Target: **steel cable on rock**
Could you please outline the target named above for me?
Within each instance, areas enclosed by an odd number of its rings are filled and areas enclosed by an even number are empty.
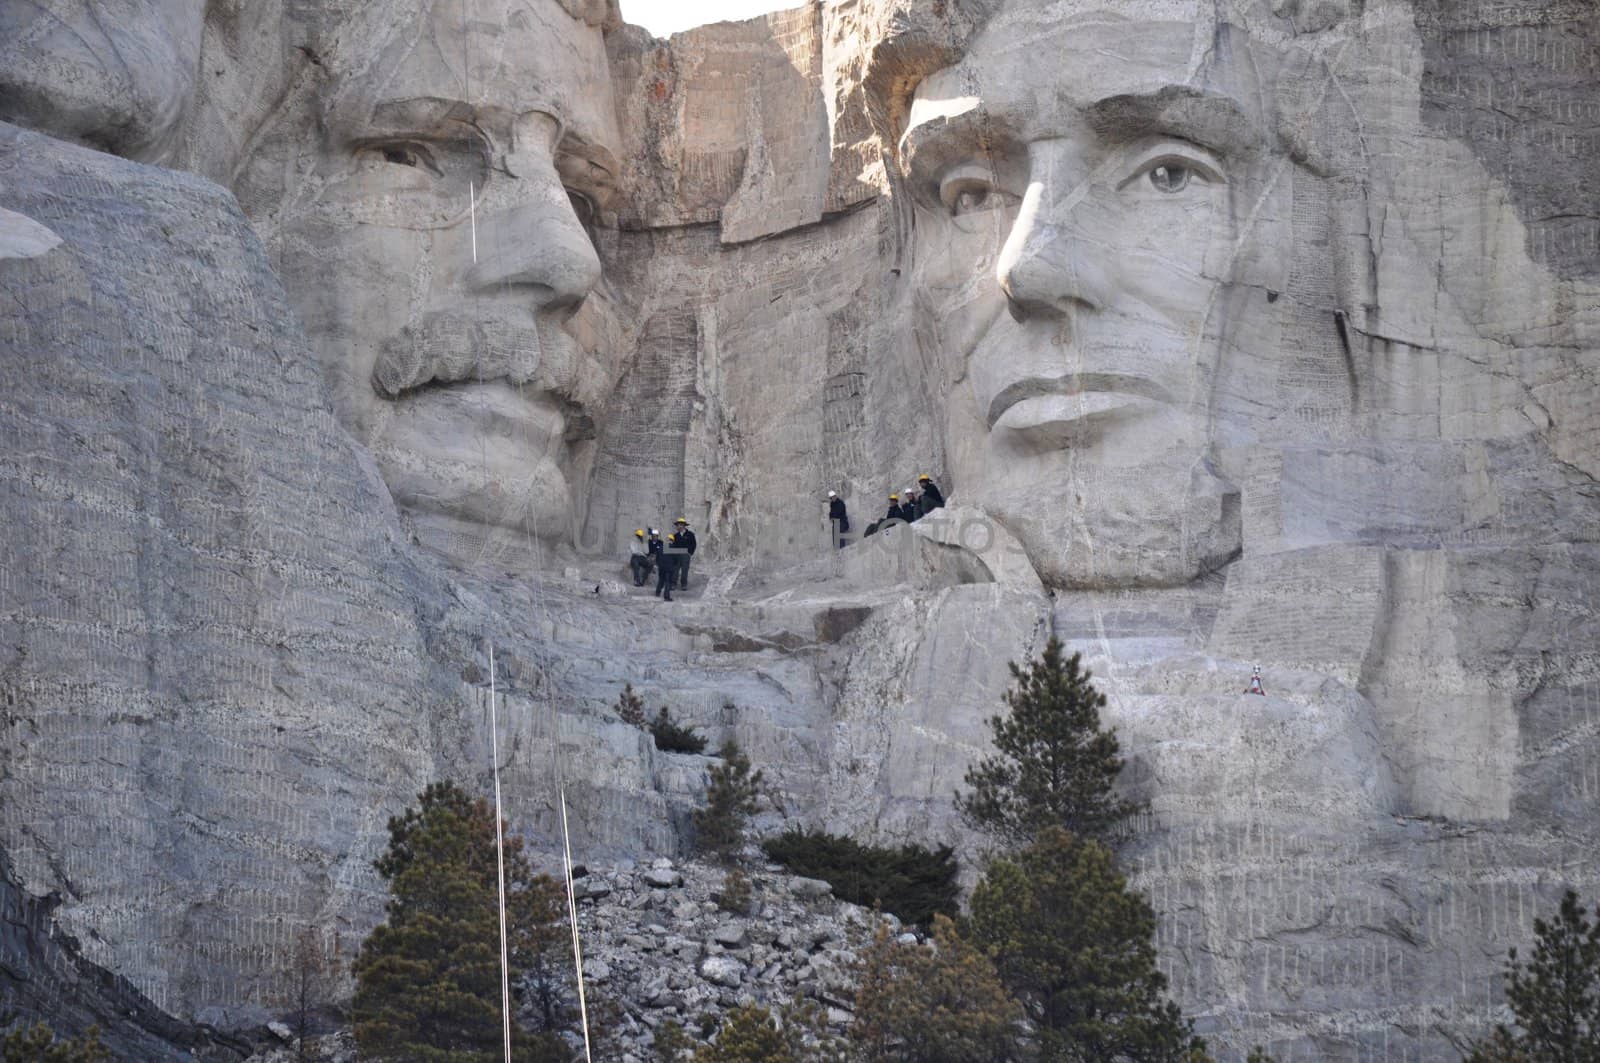
[[[552,692],[552,683],[547,663],[540,666],[546,719],[551,737],[551,763],[556,785],[563,860],[563,875],[586,1063],[593,1062],[575,892],[563,764],[560,752],[560,727]],[[499,866],[499,896],[503,1030],[506,1061],[511,1063],[512,1056],[508,942],[504,870],[503,809],[501,788],[494,648],[490,640],[491,698],[491,757],[496,809],[497,862]],[[530,478],[525,490],[507,498],[507,505],[517,505],[526,544],[533,561],[529,595],[545,630],[554,631],[548,600],[543,588],[544,560],[541,542],[528,517],[536,479]],[[488,424],[488,410],[482,329],[481,288],[474,284],[476,363],[481,406]],[[469,182],[469,219],[473,272],[479,270],[476,182]],[[463,0],[463,79],[466,102],[470,105],[470,34]],[[485,438],[480,434],[480,462],[484,489],[497,484],[490,472]],[[495,534],[492,527],[486,534],[474,567],[480,567],[488,558]],[[510,270],[500,270],[500,289],[509,296],[512,283]],[[532,444],[525,421],[519,426],[525,452]],[[517,397],[526,401],[525,381],[516,380]],[[503,249],[508,243],[502,240],[497,246]],[[538,337],[538,324],[535,320],[534,335]]]

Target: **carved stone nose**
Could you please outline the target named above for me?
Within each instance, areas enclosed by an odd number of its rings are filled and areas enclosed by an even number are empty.
[[[1019,246],[1015,252],[1002,255],[999,285],[1007,301],[1008,312],[1019,323],[1032,318],[1059,318],[1084,308],[1093,309],[1101,305],[1105,284],[1105,272],[1095,256],[1106,252],[1088,245],[1061,226],[1045,224],[1030,232],[1012,234]]]
[[[541,201],[500,211],[486,224],[479,222],[480,257],[470,276],[475,287],[525,286],[535,288],[541,307],[556,309],[577,307],[599,281],[602,266],[585,230],[579,225],[563,193],[557,206]]]

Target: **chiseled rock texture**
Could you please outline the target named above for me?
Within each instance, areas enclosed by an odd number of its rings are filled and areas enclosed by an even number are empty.
[[[374,465],[336,424],[317,370],[259,243],[229,194],[206,180],[101,154],[9,126],[0,126],[0,204],[29,224],[8,224],[0,284],[16,311],[0,322],[0,354],[16,377],[3,402],[0,508],[12,515],[0,554],[0,726],[0,844],[25,895],[54,899],[46,910],[82,954],[179,1019],[241,1030],[278,1015],[289,998],[294,941],[310,925],[343,965],[382,911],[384,889],[371,864],[387,841],[385,822],[436,777],[488,784],[489,643],[497,642],[507,802],[520,824],[549,840],[558,818],[553,779],[557,718],[574,821],[590,852],[669,852],[703,782],[703,762],[676,772],[661,767],[647,736],[603,714],[616,692],[598,669],[589,680],[595,703],[556,706],[538,677],[575,654],[565,628],[533,622],[528,587],[494,575],[482,597],[411,553]],[[621,616],[590,632],[598,656],[632,637]]]
[[[830,560],[822,543],[822,491],[845,492],[858,528],[922,470],[970,507],[990,486],[968,380],[941,357],[963,334],[926,334],[926,303],[981,299],[1005,233],[964,263],[955,245],[929,247],[930,220],[897,174],[893,83],[915,81],[960,56],[995,9],[1076,14],[1102,4],[831,4],[655,41],[618,33],[610,39],[635,198],[605,261],[653,318],[605,419],[588,514],[590,542],[618,541],[654,508],[657,484],[707,532],[706,588],[663,615],[760,671],[809,658],[811,683],[782,682],[736,718],[739,738],[810,802],[802,817],[876,839],[962,837],[948,804],[1007,682],[1006,666],[1057,633],[1095,669],[1128,756],[1127,786],[1152,807],[1126,840],[1125,858],[1161,913],[1163,961],[1179,999],[1228,1059],[1259,1042],[1288,1058],[1453,1060],[1464,1040],[1505,1015],[1499,966],[1568,884],[1592,895],[1600,884],[1600,692],[1596,672],[1600,439],[1596,432],[1600,246],[1577,172],[1596,161],[1591,116],[1600,70],[1600,27],[1587,4],[1279,0],[1269,4],[1146,4],[1129,13],[1127,57],[1144,60],[1145,19],[1192,18],[1193,63],[1250,55],[1211,84],[1279,107],[1269,182],[1250,187],[1247,274],[1201,331],[1225,353],[1210,369],[1212,442],[1204,465],[1235,552],[1178,586],[1140,586],[1141,573],[1168,572],[1177,518],[1148,520],[1102,545],[1121,573],[1099,585],[1051,554],[1074,539],[1009,526],[1001,548],[975,551],[875,542]],[[764,238],[747,244],[748,201],[763,194],[775,114],[793,139],[811,135],[814,98],[765,92],[778,49],[795,58],[783,77],[816,80],[830,120],[830,176],[820,224],[789,229],[792,214],[769,210]],[[1080,507],[1135,514],[1159,504],[1136,468],[1032,481],[1005,466],[1044,517]],[[707,727],[725,725],[697,652],[670,665],[645,651],[642,685]],[[629,456],[660,412],[639,400],[668,380],[685,454],[662,475],[660,446]],[[823,774],[795,772],[788,719],[815,697]],[[975,94],[1025,78],[1024,58],[977,69],[963,89]],[[736,622],[708,617],[723,595],[768,601]],[[795,166],[793,209],[816,209],[814,169]],[[1266,698],[1243,695],[1254,664],[1266,675]]]
[[[0,405],[0,726],[0,839],[28,905],[77,939],[83,955],[180,1019],[238,1030],[284,1013],[292,942],[309,925],[345,957],[382,910],[373,869],[386,817],[440,775],[488,788],[492,686],[508,818],[541,849],[554,843],[564,791],[579,860],[644,863],[684,845],[709,758],[664,755],[609,711],[625,682],[713,739],[737,738],[773,785],[760,830],[800,821],[876,841],[950,841],[975,854],[950,805],[1017,661],[1059,635],[1101,681],[1127,758],[1126,788],[1150,806],[1124,839],[1124,861],[1159,913],[1162,962],[1179,1001],[1226,1060],[1262,1043],[1278,1057],[1440,1062],[1504,1014],[1500,964],[1566,887],[1600,890],[1600,354],[1600,247],[1589,197],[1600,24],[1577,0],[1280,0],[1134,4],[1130,50],[1151,18],[1188,20],[1183,59],[1263,58],[1226,88],[1282,107],[1248,217],[1275,233],[1231,288],[1211,259],[1199,269],[1223,320],[1203,319],[1213,435],[1194,470],[1208,548],[1193,551],[1185,512],[1103,545],[1117,574],[1098,581],[1052,552],[1085,543],[985,513],[984,493],[1023,468],[983,465],[988,429],[943,313],[992,299],[1003,225],[938,240],[937,196],[904,180],[900,143],[914,85],[964,55],[1002,4],[976,0],[828,0],[658,41],[603,16],[622,157],[616,208],[591,229],[611,326],[590,329],[619,371],[570,474],[578,518],[570,550],[504,536],[493,550],[440,557],[412,542],[370,452],[339,429],[322,375],[278,282],[266,150],[244,133],[287,89],[315,97],[319,67],[263,6],[208,21],[199,96],[179,157],[222,186],[0,128],[0,356],[13,371]],[[633,528],[684,514],[702,535],[689,589],[669,606],[628,585],[621,546]],[[952,503],[942,516],[836,552],[827,543],[822,492],[841,490],[860,529],[921,471],[938,477]],[[1099,476],[1071,470],[1036,484],[1053,517],[1094,510],[1134,525],[1163,495],[1137,468]],[[611,980],[630,970],[629,936],[654,935],[618,872],[589,918]],[[733,994],[734,968],[699,955],[677,994]],[[974,73],[973,89],[1006,89],[1030,71],[1001,63]],[[287,109],[264,140],[304,135]],[[1243,693],[1260,664],[1267,696]],[[1061,0],[1060,18],[1102,5]]]
[[[197,1059],[230,1063],[251,1054],[250,1043],[206,1029],[193,1027],[164,1013],[125,979],[110,974],[83,958],[77,942],[67,935],[53,917],[53,901],[32,896],[14,879],[8,859],[0,851],[0,1001],[5,1001],[7,1021],[30,1026],[41,1021],[62,1035],[76,1035],[93,1026],[113,1058],[158,1061]]]
[[[282,988],[272,962],[240,963],[245,953],[275,954],[308,919],[349,936],[381,913],[381,887],[369,860],[396,797],[438,773],[416,575],[401,553],[383,484],[337,428],[265,255],[231,197],[209,181],[136,164],[6,126],[0,132],[4,205],[59,235],[60,245],[33,257],[0,260],[8,311],[0,328],[0,347],[11,378],[0,420],[5,442],[0,491],[8,529],[0,549],[0,646],[4,646],[0,821],[17,877],[29,892],[61,896],[57,918],[90,960],[126,977],[163,1010],[219,1024]]]

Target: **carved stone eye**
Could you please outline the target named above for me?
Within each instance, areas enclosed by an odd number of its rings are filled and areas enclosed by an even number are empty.
[[[1149,174],[1152,185],[1159,191],[1169,194],[1180,192],[1188,185],[1192,172],[1188,167],[1169,163],[1164,163],[1153,168]]]
[[[421,157],[416,151],[404,146],[387,146],[382,149],[382,155],[386,162],[411,167],[417,167],[423,164]]]
[[[989,194],[986,189],[971,188],[962,191],[956,196],[953,206],[954,214],[962,214],[981,209],[987,201]]]
[[[593,224],[597,212],[593,202],[587,195],[567,188],[567,193],[574,212],[582,226],[587,229]]]

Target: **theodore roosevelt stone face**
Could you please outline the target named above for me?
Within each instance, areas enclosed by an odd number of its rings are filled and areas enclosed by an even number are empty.
[[[592,291],[602,276],[591,228],[612,194],[618,138],[601,31],[551,0],[363,4],[323,56],[322,113],[304,172],[290,184],[280,213],[281,271],[325,367],[340,418],[369,446],[398,505],[416,518],[458,529],[487,527],[561,542],[572,527],[572,442],[586,434],[588,410],[609,388],[607,369],[595,355]]]
[[[1197,31],[1196,4],[1171,0],[1142,5],[1135,20],[1120,5],[1013,0],[987,25],[961,63],[925,78],[911,100],[900,152],[918,204],[913,268],[922,328],[955,364],[950,436],[959,492],[1015,531],[1048,584],[1083,587],[1178,584],[1222,563],[1238,549],[1238,495],[1212,465],[1214,385],[1245,284],[1273,280],[1270,250],[1288,240],[1272,188],[1273,164],[1257,90],[1245,90],[1263,62],[1237,37],[1220,43]]]

